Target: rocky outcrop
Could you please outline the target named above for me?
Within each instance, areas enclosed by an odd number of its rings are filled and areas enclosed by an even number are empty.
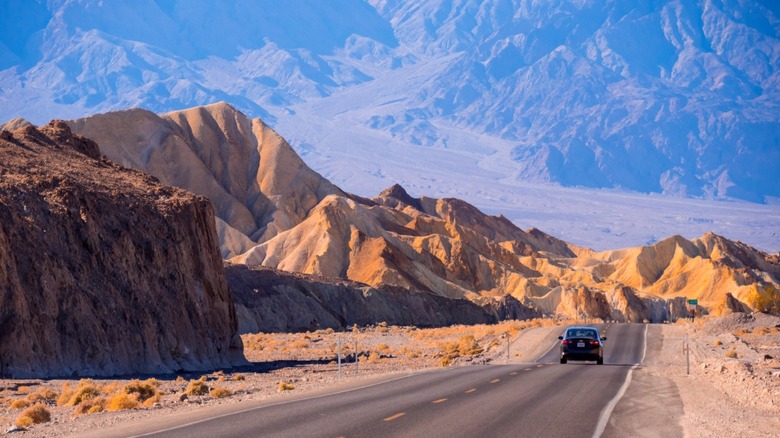
[[[161,373],[182,370],[203,370],[229,366],[243,359],[233,302],[224,277],[215,228],[213,208],[206,198],[160,184],[155,178],[101,159],[97,144],[73,133],[64,122],[53,122],[39,129],[27,124],[14,132],[3,131],[0,137],[0,375],[7,377],[99,376],[136,373]]]
[[[329,279],[289,273],[265,267],[227,264],[225,268],[226,277],[234,297],[241,333],[302,331],[326,328],[343,329],[356,325],[365,325],[383,322],[393,325],[412,325],[420,327],[431,327],[448,325],[454,322],[466,324],[493,323],[498,320],[496,315],[465,299],[455,300],[444,298],[428,292],[408,290],[396,287],[374,288],[363,284],[337,279]]]

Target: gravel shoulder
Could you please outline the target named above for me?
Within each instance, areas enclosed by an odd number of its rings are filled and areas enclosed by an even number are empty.
[[[669,379],[676,384],[683,406],[681,422],[685,437],[775,437],[780,429],[780,342],[780,318],[762,314],[746,314],[738,313],[719,318],[710,318],[662,326],[663,343],[659,354],[648,357],[644,371],[660,380]],[[689,367],[683,349],[687,336],[690,346]]]

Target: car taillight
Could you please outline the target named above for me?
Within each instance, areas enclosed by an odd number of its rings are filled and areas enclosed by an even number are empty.
[[[562,345],[566,345],[570,343],[570,341],[568,340],[562,340],[561,343]]]
[[[593,341],[590,341],[590,345],[599,345],[599,341],[595,340],[591,340]]]

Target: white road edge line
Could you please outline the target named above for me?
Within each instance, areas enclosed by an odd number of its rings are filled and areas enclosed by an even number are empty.
[[[536,359],[537,361],[548,354],[552,349],[558,345],[558,341],[556,338],[556,341],[552,344],[548,350],[547,350]]]
[[[648,326],[646,323],[644,333],[644,341],[642,360],[638,363],[633,365],[628,372],[625,381],[616,395],[610,401],[601,412],[598,424],[592,436],[594,438],[600,438],[604,431],[614,409],[619,401],[621,400],[631,383],[633,370],[639,367],[640,364],[644,362],[647,346],[647,332]]]

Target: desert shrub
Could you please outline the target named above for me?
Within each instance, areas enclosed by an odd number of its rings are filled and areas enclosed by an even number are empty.
[[[74,415],[79,416],[77,415],[91,414],[98,413],[104,411],[106,408],[107,401],[105,397],[102,396],[88,400],[87,400],[78,405],[74,410]]]
[[[377,363],[381,361],[381,355],[375,351],[371,352],[366,361],[368,363]]]
[[[26,400],[33,401],[51,401],[53,402],[57,400],[58,394],[54,390],[45,387],[41,387],[34,393],[28,395]]]
[[[752,308],[759,311],[776,315],[780,315],[780,290],[773,285],[769,284],[762,288],[756,287],[748,297],[747,301]]]
[[[292,384],[284,382],[280,382],[278,387],[278,391],[283,391],[294,390],[295,388],[296,387]]]
[[[734,348],[732,348],[725,353],[725,357],[730,358],[737,358],[738,356],[738,355]]]
[[[194,396],[199,396],[208,394],[210,389],[205,383],[205,379],[202,378],[198,380],[191,380],[185,392],[187,395]]]
[[[716,346],[720,346],[724,343],[718,339],[717,339],[714,341],[714,345]]]
[[[102,385],[100,389],[103,394],[109,395],[115,393],[121,389],[122,387],[120,383],[118,382],[112,382]]]
[[[223,398],[231,396],[233,394],[232,391],[226,388],[218,387],[214,387],[209,393],[209,395],[213,398]]]
[[[56,401],[58,406],[63,406],[67,404],[76,392],[76,390],[67,382],[62,385],[60,394]]]
[[[115,411],[131,409],[138,408],[139,402],[135,394],[129,394],[124,392],[120,392],[111,396],[106,403],[105,410],[112,412]]]
[[[309,348],[309,341],[304,339],[303,340],[299,340],[295,341],[290,344],[290,347],[297,349],[304,349]]]
[[[176,382],[180,382],[181,383],[186,381],[186,379],[182,376],[177,376],[176,381]]]
[[[143,406],[148,408],[152,407],[156,404],[161,402],[162,400],[161,394],[158,391],[157,393],[151,397],[147,398],[142,404]]]
[[[93,380],[89,379],[84,379],[79,382],[78,386],[71,397],[66,404],[68,406],[76,406],[85,401],[99,396],[101,392],[95,384]]]
[[[30,406],[30,401],[29,401],[25,399],[18,399],[11,402],[10,407],[12,409],[22,409],[26,408]]]
[[[155,379],[149,379],[142,381],[135,379],[123,387],[123,392],[130,395],[135,394],[137,400],[141,403],[157,395],[157,389],[160,383]]]
[[[391,350],[390,349],[389,345],[385,343],[380,343],[376,348],[377,351],[383,353],[387,353]]]
[[[242,374],[236,374],[232,376],[232,380],[235,381],[243,381],[246,379],[244,375]]]
[[[446,367],[450,365],[451,365],[452,361],[450,358],[445,356],[446,357],[442,357],[440,361],[440,366],[442,367]]]
[[[16,391],[18,394],[25,395],[31,393],[31,389],[29,386],[23,385],[19,385],[21,386],[18,386]]]
[[[51,413],[45,405],[39,403],[26,409],[20,415],[13,423],[18,427],[25,428],[31,425],[43,423],[51,421]]]
[[[457,346],[458,352],[462,355],[473,355],[481,353],[483,351],[479,344],[476,340],[473,335],[464,335],[459,338]]]

